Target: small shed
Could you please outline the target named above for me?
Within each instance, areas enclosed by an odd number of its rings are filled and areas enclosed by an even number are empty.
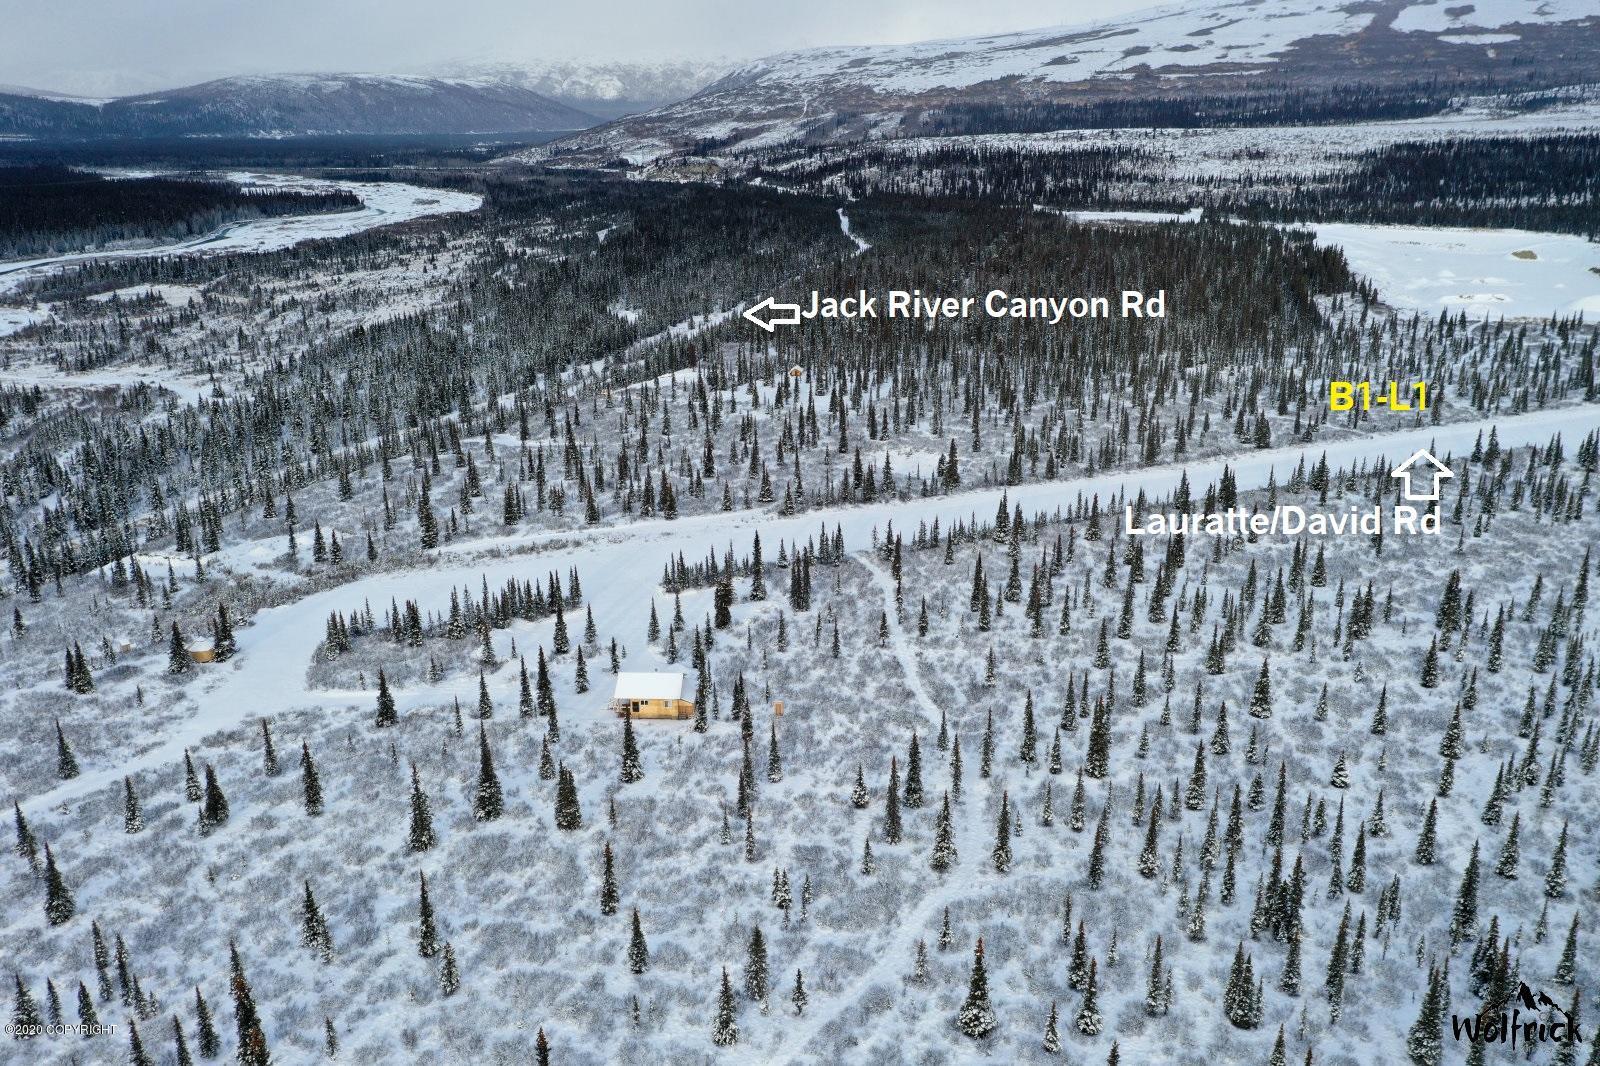
[[[670,719],[687,719],[693,716],[694,708],[693,701],[684,697],[685,675],[680,672],[622,672],[617,675],[611,706],[614,713],[639,718]]]
[[[193,662],[200,663],[209,663],[215,660],[215,648],[214,641],[209,638],[197,638],[189,641],[185,644],[185,649]]]

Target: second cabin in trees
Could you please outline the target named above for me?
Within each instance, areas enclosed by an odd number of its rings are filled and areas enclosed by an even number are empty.
[[[693,716],[694,706],[692,700],[684,698],[685,675],[680,672],[622,672],[617,675],[611,707],[616,714],[642,718],[667,719],[688,719]]]

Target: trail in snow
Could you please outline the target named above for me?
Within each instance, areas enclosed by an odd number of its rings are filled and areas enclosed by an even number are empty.
[[[929,873],[928,887],[914,908],[899,915],[894,927],[874,930],[874,964],[806,1016],[790,1021],[785,1039],[767,1059],[773,1062],[792,1062],[802,1057],[812,1040],[876,984],[889,983],[910,972],[916,941],[923,938],[923,931],[941,915],[943,908],[959,899],[987,866],[989,851],[983,844],[988,794],[980,797],[972,783],[964,785],[962,804],[951,806],[957,856],[956,866],[942,875]],[[889,646],[901,672],[929,727],[921,736],[936,735],[940,709],[923,684],[915,651],[908,638],[903,623],[891,624]],[[857,551],[853,556],[868,569],[883,598],[884,609],[892,616],[896,608],[892,577],[873,559],[871,551]],[[925,786],[927,798],[921,814],[932,824],[943,798],[933,799],[933,789]],[[912,855],[911,862],[927,862],[927,855]],[[924,758],[924,782],[930,762]]]
[[[1080,495],[1107,500],[1121,490],[1158,496],[1170,492],[1185,472],[1194,488],[1218,479],[1225,465],[1231,467],[1240,490],[1265,486],[1270,474],[1283,482],[1303,455],[1309,464],[1324,453],[1333,468],[1374,461],[1396,462],[1422,447],[1442,457],[1470,449],[1477,435],[1496,427],[1502,447],[1522,447],[1564,433],[1570,445],[1600,424],[1600,407],[1584,405],[1507,418],[1455,424],[1304,447],[1297,445],[1186,464],[1171,464],[1080,479],[977,490],[949,496],[818,509],[786,518],[769,511],[706,515],[572,531],[488,537],[440,551],[425,568],[378,574],[259,612],[237,631],[239,655],[226,666],[206,671],[190,693],[202,709],[190,722],[128,761],[96,768],[24,801],[26,812],[56,806],[121,783],[122,776],[154,767],[177,765],[185,747],[197,747],[205,737],[256,718],[311,706],[339,706],[345,702],[307,688],[306,668],[323,637],[326,615],[371,602],[375,611],[410,598],[431,609],[447,602],[451,589],[486,581],[495,589],[514,576],[520,580],[577,566],[601,632],[638,634],[647,600],[664,565],[680,553],[697,558],[710,546],[742,550],[751,534],[759,531],[770,553],[779,540],[794,544],[838,524],[848,545],[858,549],[891,521],[903,531],[936,518],[943,524],[992,516],[1003,493],[1026,514],[1070,508]],[[396,691],[401,708],[434,705],[459,695],[466,706],[476,699],[476,677],[461,676],[438,685]],[[507,666],[490,678],[496,705],[515,706],[516,670]],[[549,620],[518,631],[522,640],[548,640]],[[596,694],[592,717],[600,719],[602,698]]]
[[[851,222],[843,206],[837,209],[842,233],[855,243],[858,255],[869,250],[872,245],[854,233]]]

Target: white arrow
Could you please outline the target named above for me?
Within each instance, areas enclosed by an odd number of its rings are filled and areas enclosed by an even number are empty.
[[[797,325],[801,319],[801,309],[799,304],[776,303],[772,297],[768,296],[758,303],[742,312],[743,317],[769,333],[774,332],[777,325]],[[757,313],[769,308],[772,313],[769,318],[764,319]]]
[[[1424,449],[1419,449],[1391,472],[1391,477],[1403,479],[1402,493],[1405,499],[1413,501],[1436,501],[1441,497],[1441,479],[1454,477],[1453,471]],[[1423,492],[1414,488],[1413,477],[1426,478],[1422,485],[1432,491]]]

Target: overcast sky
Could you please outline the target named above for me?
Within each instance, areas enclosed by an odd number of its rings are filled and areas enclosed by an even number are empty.
[[[295,71],[414,71],[459,60],[746,58],[809,45],[900,42],[1088,21],[1150,5],[1151,0],[877,0],[566,0],[557,4],[542,0],[0,0],[0,83],[91,95],[106,95],[172,87],[229,74]]]

